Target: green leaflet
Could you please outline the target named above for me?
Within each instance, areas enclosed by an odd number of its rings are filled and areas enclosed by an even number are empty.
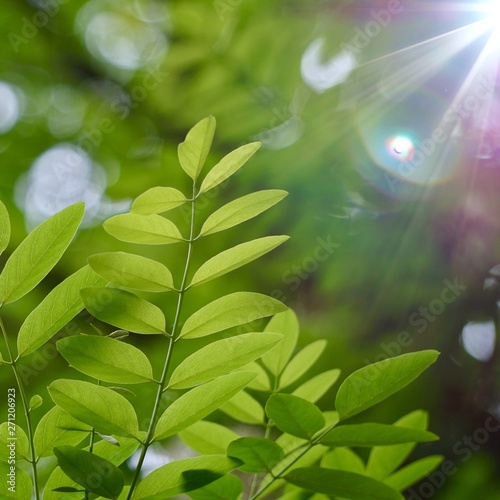
[[[236,372],[219,378],[190,390],[172,403],[165,411],[160,418],[157,424],[154,440],[159,440],[164,439],[188,427],[192,424],[208,415],[240,391],[255,377],[255,373],[243,372]]]
[[[187,428],[179,432],[179,436],[185,444],[198,453],[203,455],[208,454],[225,454],[228,446],[231,442],[239,438],[238,434],[226,427],[216,423],[200,420]]]
[[[0,482],[0,498],[3,500],[31,500],[33,488],[31,478],[23,469],[16,467],[15,474],[15,492],[9,491],[8,489],[10,485],[8,480],[9,480],[10,465],[0,461],[0,474],[2,479]]]
[[[80,295],[80,289],[84,287],[103,285],[107,282],[91,270],[89,266],[85,266],[67,278],[53,289],[44,299],[28,316],[22,325],[18,334],[17,345],[19,356],[25,356],[33,352],[46,342],[62,328],[85,307]]]
[[[197,123],[188,133],[184,142],[178,146],[178,155],[180,164],[183,170],[194,180],[196,180],[204,165],[212,144],[216,126],[216,121],[214,117],[210,116]]]
[[[11,230],[10,220],[8,212],[4,204],[0,200],[0,256],[4,252],[8,245],[10,240]]]
[[[271,384],[268,375],[262,366],[256,362],[252,362],[242,367],[242,371],[252,371],[257,374],[256,378],[247,386],[250,390],[251,389],[262,391],[271,391]]]
[[[387,477],[405,462],[415,447],[416,443],[408,443],[399,445],[378,447],[374,447],[370,453],[367,464],[367,475],[377,479],[381,480]],[[420,409],[409,413],[398,420],[393,424],[398,426],[420,430],[426,430],[428,425],[428,414]]]
[[[285,305],[277,300],[262,294],[250,292],[236,292],[217,299],[196,312],[192,316],[188,318],[183,326],[179,337],[188,338],[196,338],[201,337],[250,322],[254,320],[273,315],[283,311],[287,309]]]
[[[159,215],[142,215],[134,213],[127,213],[114,216],[104,222],[103,227],[110,235],[123,242],[134,243],[148,245],[163,245],[176,243],[183,239],[178,229],[173,222]]]
[[[0,304],[5,304],[13,302],[21,298],[35,287],[51,270],[60,259],[74,237],[84,215],[84,203],[78,203],[68,207],[46,220],[30,233],[9,258],[0,276]]]
[[[122,472],[116,467],[108,461],[92,453],[70,446],[63,446],[54,448],[54,452],[57,457],[59,466],[68,477],[92,493],[111,499],[118,497],[122,490],[124,485],[124,480]]]
[[[189,496],[194,500],[232,500],[239,499],[243,489],[242,481],[237,477],[233,475],[228,474],[200,489],[190,492]]]
[[[205,262],[195,273],[189,286],[194,287],[221,276],[230,272],[268,253],[289,239],[289,236],[270,236],[243,243],[222,252]]]
[[[77,494],[75,493],[69,493],[65,494],[54,490],[61,488],[74,488],[79,490],[83,490],[83,487],[79,486],[76,482],[72,480],[64,473],[60,467],[56,467],[50,476],[45,486],[43,496],[43,500],[82,500],[82,493]]]
[[[268,324],[265,330],[267,332],[273,332],[282,333],[284,337],[283,341],[276,347],[267,353],[262,357],[262,361],[272,374],[277,376],[281,373],[288,362],[295,348],[299,333],[299,325],[297,317],[293,310],[288,310],[273,317]]]
[[[153,380],[152,366],[144,353],[135,347],[109,337],[81,335],[62,339],[57,342],[57,349],[70,364],[74,368],[89,376],[105,382],[123,384],[134,384],[146,382]]]
[[[263,407],[258,401],[245,391],[241,391],[236,394],[226,403],[220,407],[220,410],[236,420],[243,423],[261,425],[265,423],[265,415]]]
[[[325,420],[320,409],[314,404],[295,396],[287,394],[274,394],[268,399],[265,410],[267,415],[281,431],[305,439],[311,439],[320,430],[325,426]]]
[[[244,463],[238,467],[241,471],[258,473],[263,472],[270,472],[285,456],[283,449],[277,444],[269,439],[264,438],[244,437],[230,443],[227,450],[227,455],[240,460]]]
[[[55,403],[68,413],[79,420],[93,427],[102,434],[129,437],[139,437],[137,416],[134,409],[127,399],[110,389],[87,382],[75,380],[60,379],[53,382],[48,388],[49,393]]]
[[[222,160],[211,169],[203,181],[200,189],[199,194],[205,193],[223,182],[243,166],[256,152],[261,146],[261,142],[254,142],[240,147],[226,155]]]
[[[18,461],[21,458],[28,460],[30,459],[30,453],[29,442],[26,434],[22,428],[19,425],[15,424],[15,431],[9,427],[9,423],[5,422],[0,425],[0,461],[8,462],[10,448],[7,446],[12,443],[12,438],[16,438],[15,443],[15,453]]]
[[[286,197],[288,193],[282,190],[264,190],[247,195],[228,203],[209,216],[203,225],[200,232],[200,236],[204,236],[222,231],[242,223],[256,216],[272,207]]]
[[[225,455],[208,455],[204,456],[184,459],[169,463],[155,470],[151,473],[139,484],[134,496],[134,500],[163,500],[193,490],[197,489],[218,479],[238,466],[240,461],[226,457]]]
[[[86,438],[91,430],[91,427],[79,421],[59,407],[55,406],[42,417],[34,433],[34,444],[37,458],[53,455],[53,449],[55,446],[68,445],[77,445]]]
[[[43,404],[43,399],[42,397],[38,395],[35,395],[31,397],[29,403],[29,411],[35,410]]]
[[[348,418],[361,412],[380,402],[401,389],[417,378],[427,368],[436,361],[439,353],[431,350],[401,355],[387,359],[360,369],[353,373],[342,383],[337,394],[335,403],[341,420]]]
[[[401,494],[383,483],[362,475],[350,472],[316,467],[307,467],[293,470],[286,475],[285,479],[289,482],[307,490],[333,496],[342,498],[348,500],[404,500]]]
[[[156,306],[145,300],[140,298],[129,292],[118,289],[103,287],[89,287],[81,290],[81,296],[88,311],[94,316],[100,320],[116,327],[136,333],[141,334],[165,334],[165,318],[161,310]]]
[[[181,192],[171,187],[153,187],[137,197],[131,205],[130,212],[142,215],[160,214],[173,209],[185,203],[187,200]]]
[[[416,461],[404,467],[388,477],[384,479],[384,483],[399,491],[403,491],[423,479],[439,466],[442,463],[444,456],[432,455]]]
[[[300,397],[314,403],[320,399],[333,385],[339,378],[341,371],[338,369],[334,369],[318,374],[305,382],[292,392],[293,395]]]
[[[203,383],[242,367],[259,357],[281,341],[283,336],[279,334],[249,333],[234,337],[220,340],[212,343],[199,350],[185,359],[173,372],[168,387],[172,389],[183,389],[192,387]]]
[[[354,472],[360,474],[365,475],[365,466],[363,460],[353,451],[349,448],[345,447],[338,447],[340,448],[335,448],[324,455],[321,460],[321,467]]]
[[[98,441],[94,446],[93,453],[107,460],[117,467],[124,462],[136,451],[140,444],[138,441],[132,438],[117,437],[116,439],[119,444],[119,446],[110,443],[104,440]]]
[[[292,384],[296,381],[310,369],[314,365],[321,355],[326,347],[328,341],[324,340],[318,340],[308,345],[299,352],[287,365],[284,369],[279,381],[280,388],[286,387]]]
[[[392,445],[413,442],[425,442],[434,441],[438,439],[436,435],[426,431],[390,425],[374,423],[361,423],[363,424],[345,425],[339,426],[331,430],[323,436],[320,442],[326,445],[336,447],[368,447]]]
[[[107,281],[121,287],[152,292],[167,292],[175,289],[173,283],[172,275],[168,268],[162,264],[154,260],[137,255],[124,252],[110,252],[93,255],[88,260],[90,267]]]

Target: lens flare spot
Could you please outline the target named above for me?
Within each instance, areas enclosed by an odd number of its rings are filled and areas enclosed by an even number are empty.
[[[412,141],[406,137],[402,136],[396,136],[398,137],[389,138],[386,145],[388,150],[389,154],[396,158],[400,161],[406,162],[411,161],[415,153],[415,149]]]

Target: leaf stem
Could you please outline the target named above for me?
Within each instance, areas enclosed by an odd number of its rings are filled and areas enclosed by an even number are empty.
[[[40,500],[38,485],[37,462],[36,460],[33,436],[33,430],[29,410],[29,402],[20,376],[16,365],[16,361],[13,356],[10,347],[5,327],[2,319],[0,316],[0,327],[6,346],[9,358],[9,363],[12,367],[14,374],[20,393],[26,419],[28,439],[29,439],[30,451],[31,457],[29,461],[31,463],[33,476],[33,485],[36,500]]]
[[[182,278],[181,285],[178,291],[178,300],[172,328],[172,332],[169,338],[168,348],[159,385],[157,389],[156,396],[147,433],[144,442],[128,495],[127,500],[131,499],[135,488],[139,479],[141,470],[149,447],[153,440],[163,392],[167,383],[167,377],[174,346],[185,293],[188,290],[186,286],[190,263],[194,238],[194,229],[196,193],[196,184],[193,180],[193,195],[190,201],[191,205],[191,215],[189,235],[187,252],[186,261]]]

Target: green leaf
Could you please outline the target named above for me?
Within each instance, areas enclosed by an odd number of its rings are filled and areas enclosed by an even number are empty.
[[[44,487],[43,500],[82,500],[82,494],[71,493],[65,494],[55,491],[60,488],[74,488],[79,490],[83,489],[76,482],[72,480],[64,473],[60,467],[56,467],[53,471]]]
[[[432,455],[416,461],[404,467],[388,477],[384,479],[384,483],[393,488],[399,491],[403,491],[415,484],[426,477],[442,463],[444,456]]]
[[[286,306],[282,303],[272,298],[265,295],[251,292],[236,292],[220,298],[208,304],[188,318],[183,326],[179,337],[188,338],[196,338],[205,336],[259,319],[265,317],[273,315],[286,310]]]
[[[86,438],[91,430],[91,427],[79,421],[59,407],[55,406],[42,417],[35,431],[34,438],[34,444],[36,452],[38,458],[53,455],[53,448],[57,446],[66,445],[77,445]]]
[[[134,500],[164,500],[168,498],[200,488],[216,480],[237,467],[241,463],[237,460],[229,458],[224,455],[207,455],[205,456],[184,459],[169,463],[155,470],[142,481],[137,488],[134,496]]]
[[[219,163],[212,168],[203,181],[200,190],[200,194],[205,193],[223,182],[243,166],[256,152],[261,146],[261,142],[255,142],[240,147],[226,155]]]
[[[327,344],[327,340],[318,340],[308,345],[299,352],[287,365],[284,369],[279,381],[280,388],[286,387],[292,384],[308,371],[317,361],[323,352]]]
[[[118,437],[115,439],[119,442],[119,446],[112,444],[104,439],[94,444],[93,453],[107,460],[117,467],[124,462],[136,451],[140,444],[136,439],[130,438]]]
[[[365,475],[365,466],[363,460],[353,451],[349,448],[345,447],[339,447],[341,448],[336,448],[330,451],[323,456],[321,462],[321,467],[353,472]]]
[[[42,405],[43,403],[43,399],[42,397],[38,395],[35,395],[30,398],[29,406],[29,410],[31,411],[36,409]]]
[[[271,332],[282,333],[284,337],[283,341],[276,347],[267,353],[262,357],[262,361],[272,374],[276,376],[280,374],[288,362],[295,348],[299,333],[299,325],[297,317],[293,310],[290,309],[274,316],[267,325],[265,332]]]
[[[245,391],[241,391],[233,396],[227,403],[220,407],[219,409],[237,421],[250,424],[264,424],[265,419],[265,415],[263,407],[258,401]]]
[[[220,340],[212,343],[199,350],[185,359],[172,373],[168,387],[172,389],[183,389],[193,387],[240,368],[259,357],[281,341],[283,336],[279,334],[249,333],[234,337]]]
[[[339,378],[341,371],[338,369],[334,369],[318,374],[305,382],[291,393],[294,395],[302,398],[314,403],[320,399],[333,385]]]
[[[151,364],[143,352],[133,346],[108,337],[82,335],[64,338],[57,342],[57,349],[70,364],[74,368],[87,375],[106,382],[124,384],[134,384],[146,382],[153,380],[153,376]]]
[[[139,437],[137,417],[133,407],[127,399],[110,389],[87,382],[75,380],[60,379],[52,382],[48,389],[50,395],[56,404],[72,416],[85,423],[94,427],[97,432],[113,435]]]
[[[369,408],[382,401],[406,386],[414,380],[426,369],[437,360],[439,353],[433,350],[405,354],[384,360],[374,364],[361,368],[349,376],[340,387],[336,397],[336,405],[341,421]]]
[[[159,215],[154,214],[150,215],[143,215],[132,213],[115,215],[104,222],[103,227],[110,235],[123,242],[134,243],[148,245],[163,245],[175,243],[183,239],[178,229],[173,222]]]
[[[47,275],[60,259],[74,237],[84,215],[84,203],[78,203],[66,208],[48,219],[33,230],[10,256],[0,276],[0,304],[6,304],[18,300],[30,291]]]
[[[200,420],[187,428],[179,432],[179,436],[184,443],[199,454],[225,454],[228,446],[233,441],[239,438],[238,434],[226,427],[216,423]]]
[[[28,460],[30,460],[30,451],[29,442],[26,434],[20,426],[16,424],[10,424],[6,422],[0,424],[0,461],[8,462],[9,456],[11,450],[10,446],[14,443],[15,447],[11,448],[16,451],[14,452],[18,461],[21,458]]]
[[[178,155],[180,164],[183,170],[194,180],[196,180],[204,165],[212,144],[216,126],[216,121],[214,117],[209,116],[196,124],[187,134],[185,141],[178,146]]]
[[[160,214],[173,209],[185,203],[187,200],[181,192],[171,187],[153,187],[137,197],[131,205],[130,212],[142,215]]]
[[[165,411],[158,421],[154,440],[164,439],[188,427],[192,424],[208,415],[245,387],[255,376],[255,374],[246,372],[236,372],[219,378],[190,390],[172,403]]]
[[[123,252],[110,252],[93,255],[88,260],[89,264],[94,271],[109,282],[121,287],[152,292],[167,292],[175,289],[173,282],[172,274],[166,266],[154,260],[137,255]]]
[[[242,367],[242,371],[252,371],[257,374],[256,378],[247,386],[250,390],[251,389],[262,391],[271,391],[271,385],[268,374],[261,365],[256,362],[252,362]]]
[[[434,441],[438,439],[436,435],[426,431],[390,425],[374,423],[361,423],[363,424],[343,425],[335,428],[331,430],[323,436],[320,442],[326,445],[336,447],[368,447],[393,445],[412,442],[425,442]]]
[[[319,408],[313,404],[299,397],[287,394],[273,394],[266,403],[266,414],[280,430],[289,434],[305,439],[311,439],[325,424],[325,420]]]
[[[243,437],[230,443],[227,450],[227,455],[240,460],[244,463],[238,467],[241,471],[258,473],[263,472],[270,472],[285,456],[283,449],[277,444],[269,439],[252,437]]]
[[[195,273],[189,286],[194,287],[219,277],[247,264],[271,251],[290,238],[287,236],[270,236],[243,243],[220,253],[205,262]]]
[[[58,460],[59,465],[65,474],[71,479],[82,486],[90,492],[104,497],[113,499],[119,496],[124,486],[124,480],[122,472],[110,462],[92,453],[70,446],[62,446],[54,448],[54,452]]]
[[[286,197],[288,193],[282,190],[265,190],[249,194],[233,201],[227,204],[209,216],[203,225],[199,236],[204,236],[222,231],[242,223],[256,216],[272,207]]]
[[[0,485],[0,498],[3,500],[11,499],[18,500],[31,500],[33,488],[30,476],[22,469],[18,467],[15,468],[15,480],[13,483],[14,491],[8,489],[11,485],[9,479],[9,475],[13,466],[6,463],[0,462],[0,474],[1,478]]]
[[[189,496],[194,500],[232,500],[239,499],[242,494],[243,489],[242,480],[233,475],[228,474],[202,488],[190,492]]]
[[[84,266],[55,287],[44,299],[28,316],[20,328],[17,341],[19,356],[25,356],[33,352],[41,346],[60,330],[84,308],[84,304],[80,295],[80,289],[84,287],[102,285],[106,283],[103,279],[91,270],[89,266]]]
[[[4,252],[8,245],[10,240],[11,230],[10,219],[9,214],[4,204],[0,200],[0,256]]]
[[[287,481],[307,490],[337,497],[348,500],[404,500],[401,494],[383,483],[368,477],[358,474],[350,472],[316,467],[297,468],[289,473],[284,477]]]
[[[380,480],[384,479],[398,468],[401,464],[405,462],[415,447],[415,443],[404,444],[391,446],[375,447],[371,450],[367,464],[367,475]],[[426,430],[428,425],[428,414],[421,410],[417,410],[406,415],[395,422],[394,425],[402,427],[420,430]]]
[[[98,319],[109,324],[125,330],[140,334],[165,334],[166,321],[162,312],[158,307],[143,299],[142,299],[131,293],[123,290],[103,287],[89,287],[81,290],[81,295],[86,308],[94,316]]]

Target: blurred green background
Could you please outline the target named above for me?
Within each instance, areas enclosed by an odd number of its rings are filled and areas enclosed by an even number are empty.
[[[0,194],[13,219],[13,238],[1,264],[32,227],[67,205],[83,199],[87,205],[86,225],[54,272],[23,301],[3,310],[8,332],[15,333],[23,319],[54,285],[83,265],[92,253],[114,250],[137,251],[137,247],[116,242],[99,226],[108,216],[128,210],[131,200],[151,186],[166,185],[188,191],[190,181],[177,164],[177,145],[197,121],[210,114],[217,118],[216,138],[209,165],[240,144],[260,139],[264,148],[216,197],[205,198],[198,221],[227,201],[259,189],[285,189],[290,193],[284,202],[262,217],[208,239],[194,257],[197,265],[228,246],[269,234],[289,234],[293,239],[272,254],[192,294],[184,317],[210,300],[232,291],[251,290],[273,295],[297,310],[303,329],[302,344],[327,337],[330,347],[314,371],[340,366],[345,374],[385,356],[429,348],[441,350],[440,361],[414,384],[370,413],[374,421],[390,422],[417,407],[430,411],[430,428],[442,437],[439,443],[418,446],[419,454],[441,453],[456,464],[456,473],[432,488],[432,499],[499,499],[499,433],[477,434],[491,414],[500,418],[498,390],[498,294],[500,151],[498,64],[486,51],[491,35],[468,26],[482,16],[462,2],[435,2],[432,10],[416,1],[258,0],[79,0],[3,0],[0,15]],[[443,113],[450,109],[471,73],[476,80],[467,87],[473,95],[479,77],[489,77],[489,97],[464,114],[444,144],[407,177],[397,172],[398,138],[408,138],[414,148],[435,130]],[[26,360],[29,394],[42,394],[45,411],[51,406],[46,387],[56,375],[75,376],[58,357],[48,363],[37,354]],[[147,255],[164,260],[177,278],[185,255],[176,248],[150,248]],[[152,338],[136,340],[159,367],[164,353]],[[9,369],[0,370],[1,391],[12,383]],[[175,302],[169,297],[160,304],[171,317]],[[332,407],[333,392],[320,401],[324,407]],[[181,227],[187,215],[180,210],[174,216]],[[81,317],[82,332],[91,328]],[[471,72],[481,61],[481,73]]]

